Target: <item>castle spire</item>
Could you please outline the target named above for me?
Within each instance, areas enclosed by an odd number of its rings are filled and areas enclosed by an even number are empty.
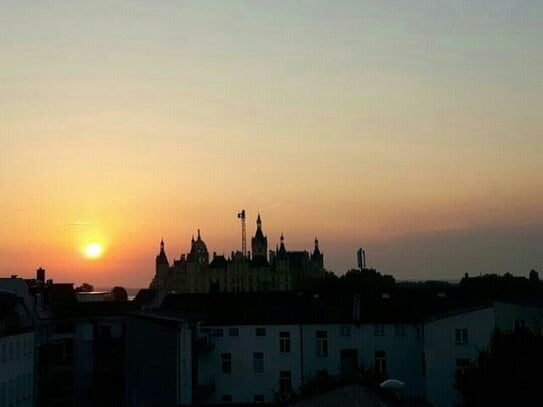
[[[316,237],[315,236],[314,246],[314,250],[313,254],[316,255],[320,255],[319,244],[318,238]]]
[[[160,244],[160,251],[156,258],[156,264],[163,264],[167,265],[169,264],[168,261],[165,251],[165,247],[164,242],[162,237]]]
[[[286,249],[284,243],[284,236],[282,232],[280,239],[280,243],[279,252],[281,255],[285,255],[286,253]]]
[[[267,258],[267,237],[263,235],[262,226],[262,222],[260,214],[258,214],[256,222],[257,228],[254,236],[251,241],[251,245],[253,257],[262,257]]]

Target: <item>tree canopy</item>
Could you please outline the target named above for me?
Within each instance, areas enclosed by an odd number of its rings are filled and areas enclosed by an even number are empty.
[[[467,407],[488,405],[492,406],[533,405],[531,400],[538,400],[541,396],[540,388],[541,384],[541,366],[543,366],[543,336],[531,332],[523,326],[519,326],[512,332],[505,332],[496,331],[493,336],[488,350],[480,352],[475,362],[457,370],[455,376],[456,387],[462,398],[462,405]]]

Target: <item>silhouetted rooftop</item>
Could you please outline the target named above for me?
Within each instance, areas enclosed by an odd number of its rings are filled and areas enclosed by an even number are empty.
[[[215,256],[209,265],[209,268],[220,269],[226,269],[227,267],[227,263],[228,263],[226,259],[223,255],[217,255],[219,256]]]
[[[173,316],[184,319],[202,319],[210,324],[265,324],[321,323],[417,323],[437,315],[445,314],[455,309],[464,309],[489,304],[487,300],[480,300],[463,296],[459,291],[439,292],[435,290],[414,288],[407,289],[401,288],[387,292],[361,293],[332,292],[324,293],[270,292],[244,293],[184,294],[170,294],[166,296],[158,312],[163,315]]]
[[[250,264],[250,266],[253,267],[270,267],[270,264],[264,256],[255,256],[251,259]]]

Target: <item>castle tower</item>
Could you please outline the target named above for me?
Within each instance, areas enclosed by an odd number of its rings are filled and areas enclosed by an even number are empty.
[[[320,252],[319,247],[319,242],[316,236],[315,238],[314,245],[314,249],[312,255],[311,254],[311,259],[317,267],[322,269],[323,267],[323,254]]]
[[[156,270],[158,273],[159,268],[164,268],[165,266],[166,270],[169,266],[169,264],[165,251],[165,247],[163,239],[162,239],[160,243],[160,251],[158,255],[156,257],[156,263],[155,261],[156,266]]]
[[[191,250],[187,257],[189,262],[197,263],[206,267],[209,263],[209,254],[205,242],[201,239],[200,230],[198,231],[197,239],[192,238],[191,245]]]
[[[261,218],[259,213],[256,221],[257,227],[255,235],[251,241],[251,247],[253,258],[259,256],[264,257],[267,261],[267,236],[264,236],[262,229],[262,223]]]
[[[157,284],[159,289],[164,287],[167,284],[166,281],[169,269],[169,263],[165,252],[165,248],[163,238],[160,243],[160,252],[156,257],[155,266],[155,270],[156,274],[155,277],[155,281]]]

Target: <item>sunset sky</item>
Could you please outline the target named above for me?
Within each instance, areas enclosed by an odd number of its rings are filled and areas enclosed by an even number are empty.
[[[0,1],[0,275],[32,276],[41,265],[54,280],[108,286],[145,287],[154,275],[154,260],[163,236],[170,261],[188,251],[191,237],[199,228],[210,252],[227,253],[240,248],[240,225],[236,215],[241,208],[248,212],[248,235],[252,235],[259,210],[272,249],[283,231],[287,249],[310,249],[318,235],[327,268],[339,274],[356,265],[356,248],[365,247],[369,265],[400,279],[448,279],[488,272],[527,275],[532,267],[543,273],[543,1],[530,1],[242,1],[4,1]],[[93,260],[83,252],[92,241],[102,246],[103,252]]]

